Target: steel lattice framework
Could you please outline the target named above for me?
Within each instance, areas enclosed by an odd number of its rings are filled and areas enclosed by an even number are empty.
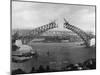
[[[34,37],[43,33],[51,29],[56,28],[59,26],[54,22],[56,21],[54,21],[50,23],[36,28],[30,31],[29,34],[28,34],[24,36],[20,36],[22,40],[26,40],[28,42],[32,40],[33,38],[34,40]],[[64,19],[65,23],[64,24],[64,28],[68,29],[72,31],[78,35],[79,37],[80,35],[80,39],[81,37],[84,42],[86,46],[89,46],[90,43],[89,42],[92,37],[91,37],[85,32],[79,28],[75,26],[68,23],[66,19]]]
[[[79,28],[75,26],[68,23],[66,19],[64,19],[65,23],[64,24],[64,28],[66,28],[72,31],[82,38],[82,39],[87,47],[88,46],[90,45],[90,42],[89,42],[92,37],[90,36],[85,32]]]

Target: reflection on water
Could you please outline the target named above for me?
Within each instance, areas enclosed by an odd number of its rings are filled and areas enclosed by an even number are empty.
[[[33,66],[36,68],[37,68],[41,65],[44,65],[45,68],[47,65],[50,65],[50,67],[56,69],[60,69],[67,64],[72,63],[76,63],[83,62],[88,59],[91,58],[95,58],[95,48],[86,48],[82,46],[79,45],[79,43],[33,43],[31,44],[33,48],[37,51],[38,55],[38,57],[34,57],[30,60],[23,63],[12,63],[12,69],[15,69],[20,68],[27,72],[30,72]]]

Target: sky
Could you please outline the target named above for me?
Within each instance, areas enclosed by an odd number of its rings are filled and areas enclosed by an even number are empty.
[[[52,21],[56,20],[57,25],[58,23],[58,28],[53,29],[56,30],[67,30],[63,28],[64,20],[65,17],[67,21],[71,24],[80,28],[85,31],[90,31],[95,32],[95,6],[88,6],[78,5],[62,4],[46,3],[29,2],[24,2],[12,1],[12,29],[33,29],[40,26],[47,24]]]

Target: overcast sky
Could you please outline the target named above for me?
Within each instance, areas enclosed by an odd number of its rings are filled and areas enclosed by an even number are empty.
[[[90,31],[94,32],[95,30],[95,7],[93,6],[82,6],[78,5],[58,4],[52,4],[44,3],[28,2],[21,2],[13,1],[12,4],[12,28],[15,29],[31,29],[47,24],[52,21],[55,20],[56,20],[56,23],[60,26],[56,29],[59,30],[66,30],[64,29],[63,29],[63,25],[64,21],[63,18],[66,18],[69,22],[69,23],[78,27],[86,31]]]

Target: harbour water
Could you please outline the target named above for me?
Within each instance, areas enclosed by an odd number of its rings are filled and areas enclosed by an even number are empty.
[[[81,63],[91,58],[95,58],[96,56],[96,52],[95,48],[86,48],[85,46],[81,46],[79,42],[72,42],[68,43],[32,43],[30,44],[33,48],[38,54],[38,56],[37,57],[33,57],[33,58],[25,62],[21,63],[16,63],[12,62],[12,70],[14,70],[20,68],[26,72],[28,73],[28,71],[29,73],[34,65],[35,69],[39,69],[37,68],[41,65],[44,67],[48,66],[47,65],[51,66],[49,67],[53,69],[58,69],[58,70],[62,68],[68,64],[73,63],[73,64],[76,63]]]

